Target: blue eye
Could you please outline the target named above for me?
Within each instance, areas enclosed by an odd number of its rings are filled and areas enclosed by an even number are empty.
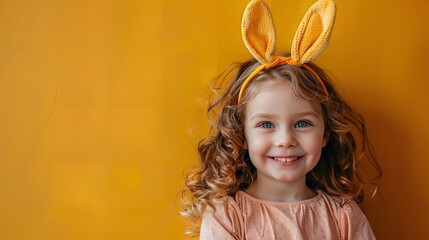
[[[265,123],[261,123],[259,126],[262,128],[271,128],[274,126],[272,124],[268,122],[263,122]]]
[[[305,121],[298,121],[295,125],[296,128],[303,128],[307,127],[311,125],[309,122]]]

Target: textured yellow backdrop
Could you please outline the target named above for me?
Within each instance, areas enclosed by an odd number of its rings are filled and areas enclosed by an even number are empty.
[[[232,61],[242,61],[250,57],[240,39],[240,18],[247,0],[199,0],[129,1],[33,0],[0,1],[0,239],[182,239],[183,224],[177,213],[176,194],[183,180],[183,169],[196,163],[195,145],[207,128],[203,105],[209,82]],[[367,119],[368,127],[385,174],[381,187],[386,203],[377,197],[365,205],[366,213],[379,239],[418,239],[428,235],[429,219],[428,155],[429,129],[427,59],[429,55],[427,30],[429,2],[424,0],[337,0],[338,15],[330,46],[317,61],[332,74],[344,94]],[[288,51],[296,25],[312,1],[273,0],[267,2],[271,5],[279,39],[278,52]]]

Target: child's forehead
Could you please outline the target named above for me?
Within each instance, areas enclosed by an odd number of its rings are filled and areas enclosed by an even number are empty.
[[[291,111],[301,111],[305,110],[309,111],[313,111],[319,114],[321,113],[321,105],[319,102],[306,99],[301,96],[297,95],[293,90],[291,83],[288,81],[281,81],[283,82],[275,81],[269,81],[266,83],[261,83],[261,86],[254,90],[250,99],[247,106],[247,113],[250,114],[256,111],[256,112],[272,110],[274,112],[286,108]]]
[[[288,79],[284,78],[280,78],[276,77],[278,78],[262,79],[259,81],[255,81],[249,88],[249,94],[248,92],[249,98],[249,102],[250,102],[255,99],[258,95],[265,95],[265,94],[269,95],[273,93],[274,92],[282,92],[285,94],[294,94],[295,96],[292,85]]]
[[[256,95],[260,93],[260,92],[269,91],[274,88],[284,84],[290,84],[288,79],[284,78],[276,77],[272,77],[274,78],[262,78],[255,81],[248,87],[248,94],[251,100],[252,99],[256,96]]]

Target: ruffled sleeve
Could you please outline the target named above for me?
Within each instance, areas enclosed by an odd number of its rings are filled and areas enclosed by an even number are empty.
[[[356,202],[353,201],[343,206],[341,213],[340,226],[341,235],[342,239],[347,239],[366,240],[370,239],[371,240],[376,239],[370,225],[368,221]]]
[[[207,207],[203,216],[200,233],[200,240],[209,240],[214,239],[218,240],[231,239],[244,239],[243,223],[243,219],[239,208],[237,204],[232,197],[225,198],[216,205],[214,209]]]

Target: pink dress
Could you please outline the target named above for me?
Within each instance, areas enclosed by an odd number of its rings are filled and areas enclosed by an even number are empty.
[[[261,200],[257,199],[242,191],[238,191],[235,197],[227,197],[216,205],[215,211],[209,208],[205,211],[202,221],[200,233],[200,239],[214,239],[218,240],[229,239],[296,239],[300,240],[315,239],[375,239],[373,232],[366,218],[356,202],[353,201],[341,207],[341,200],[318,190],[318,196],[307,200],[296,202],[274,202]]]

